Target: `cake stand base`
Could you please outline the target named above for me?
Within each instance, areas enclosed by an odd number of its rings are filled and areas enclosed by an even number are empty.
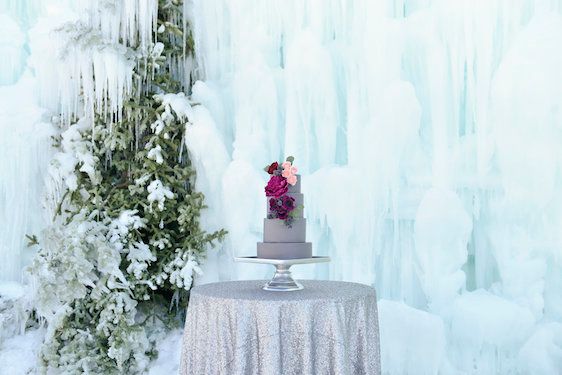
[[[284,292],[302,290],[304,287],[293,279],[290,270],[290,266],[298,264],[304,264],[328,262],[331,261],[329,257],[318,256],[309,258],[291,259],[272,259],[258,258],[254,256],[247,257],[235,257],[235,261],[240,262],[270,264],[276,267],[275,273],[272,279],[264,285],[262,289],[267,291]]]
[[[294,280],[289,269],[291,265],[283,265],[279,264],[274,266],[276,266],[276,270],[272,280],[265,284],[262,289],[270,291],[294,291],[303,289],[303,286]]]

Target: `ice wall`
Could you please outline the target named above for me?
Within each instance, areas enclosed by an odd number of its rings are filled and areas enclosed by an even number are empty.
[[[208,269],[221,271],[205,279],[258,278],[269,274],[267,267],[234,265],[231,255],[253,254],[260,234],[263,215],[263,164],[293,154],[302,172],[308,230],[316,254],[331,255],[331,264],[297,268],[297,276],[357,281],[373,285],[385,301],[381,316],[384,373],[394,374],[413,373],[443,374],[542,373],[560,367],[562,343],[546,331],[562,321],[562,202],[557,192],[561,191],[562,57],[562,1],[496,0],[487,1],[451,0],[323,1],[192,0],[186,7],[194,27],[198,82],[193,90],[193,100],[203,105],[187,130],[187,146],[197,163],[198,185],[215,211],[208,227],[224,226],[230,233],[223,249],[209,258]],[[395,317],[422,324],[419,338],[412,342]],[[410,355],[422,368],[392,359]],[[431,358],[424,358],[426,346],[432,346]],[[536,345],[549,349],[545,354],[532,349]]]
[[[37,106],[34,96],[35,88],[33,79],[29,73],[18,80],[18,84],[7,86],[0,86],[0,163],[0,281],[10,280],[19,281],[21,277],[21,268],[33,257],[33,251],[27,248],[25,234],[36,234],[43,226],[45,217],[41,201],[44,183],[44,175],[49,161],[51,138],[54,129],[44,116],[44,110]]]
[[[50,119],[58,107],[54,104],[49,109],[49,103],[56,103],[58,98],[57,87],[37,79],[39,66],[33,62],[41,61],[41,51],[53,51],[53,39],[50,31],[69,19],[67,0],[0,0],[0,217],[0,281],[21,281],[23,267],[30,261],[34,254],[33,250],[27,247],[26,235],[38,234],[51,218],[52,212],[48,203],[43,200],[46,181],[47,169],[51,155],[51,137],[55,132]],[[51,100],[42,101],[40,93]],[[46,65],[50,61],[43,61]]]
[[[25,56],[26,54],[24,50],[25,36],[18,25],[13,18],[5,14],[0,14],[0,56],[2,56],[2,60],[0,63],[0,84],[10,84],[16,82],[18,79],[24,66]]]
[[[53,130],[45,110],[39,106],[35,94],[37,87],[33,74],[27,67],[27,58],[29,54],[29,47],[27,43],[27,31],[36,18],[38,11],[38,4],[34,1],[16,1],[0,0],[0,198],[0,281],[21,281],[21,269],[33,257],[33,251],[27,248],[27,240],[25,235],[37,233],[43,226],[45,217],[41,200],[44,183],[44,177],[50,154],[51,135]]]

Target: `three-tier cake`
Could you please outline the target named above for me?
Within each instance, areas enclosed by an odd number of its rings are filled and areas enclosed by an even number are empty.
[[[294,158],[288,157],[286,161],[280,164],[276,162],[264,168],[271,176],[265,189],[267,200],[267,216],[264,220],[264,229],[263,242],[257,242],[257,257],[268,259],[295,259],[312,257],[312,244],[306,241],[306,220],[303,216],[303,195],[301,191],[301,179],[297,172],[297,168],[292,165]]]

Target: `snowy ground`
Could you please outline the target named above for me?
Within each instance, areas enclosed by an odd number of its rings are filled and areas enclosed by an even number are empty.
[[[4,341],[0,347],[0,368],[2,374],[24,375],[25,374],[33,373],[32,370],[37,366],[37,355],[41,344],[42,338],[44,333],[42,329],[33,329],[21,335],[15,336]]]
[[[34,374],[37,367],[38,352],[41,346],[45,330],[44,328],[31,328],[24,331],[19,325],[22,319],[18,319],[18,313],[22,309],[14,309],[13,301],[25,299],[26,292],[22,284],[14,282],[0,282],[0,375],[15,375]],[[151,364],[148,370],[148,375],[169,375],[178,373],[182,335],[182,329],[171,330],[157,347],[159,355]]]
[[[182,330],[177,330],[170,332],[158,347],[159,355],[157,359],[153,361],[149,369],[149,375],[158,375],[175,374],[178,372],[182,339]]]
[[[41,343],[44,332],[44,329],[33,329],[21,335],[17,335],[4,341],[0,346],[0,374],[5,375],[19,375],[32,374],[37,365],[37,356]],[[158,347],[159,355],[157,359],[153,361],[148,371],[148,375],[169,375],[178,373],[181,344],[182,330],[175,330],[170,332]]]

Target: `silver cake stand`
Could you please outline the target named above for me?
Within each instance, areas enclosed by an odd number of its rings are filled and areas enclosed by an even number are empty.
[[[271,259],[259,258],[255,256],[247,256],[243,257],[236,257],[233,259],[237,262],[255,263],[266,264],[270,264],[276,267],[276,271],[272,279],[263,286],[262,290],[273,291],[293,291],[302,290],[304,287],[293,279],[289,270],[291,266],[301,264],[322,263],[330,261],[330,257],[324,256],[315,256],[310,258],[292,259]]]

